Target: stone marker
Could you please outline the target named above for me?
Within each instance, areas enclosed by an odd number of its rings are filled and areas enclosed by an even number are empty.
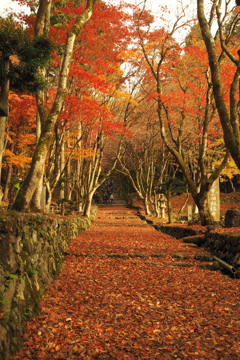
[[[240,227],[240,209],[234,208],[228,210],[225,215],[225,227],[229,228],[232,227]]]
[[[208,202],[210,211],[215,221],[220,221],[220,198],[219,183],[219,179],[217,179],[213,184],[208,194]]]

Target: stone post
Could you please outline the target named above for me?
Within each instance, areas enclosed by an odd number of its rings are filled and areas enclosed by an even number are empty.
[[[219,183],[219,179],[217,179],[213,184],[208,194],[208,201],[209,209],[215,221],[220,221],[220,194]]]

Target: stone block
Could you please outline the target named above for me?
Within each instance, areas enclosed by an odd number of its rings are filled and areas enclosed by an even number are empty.
[[[236,208],[233,208],[228,210],[225,215],[225,227],[229,228],[232,227],[240,227],[240,209]]]

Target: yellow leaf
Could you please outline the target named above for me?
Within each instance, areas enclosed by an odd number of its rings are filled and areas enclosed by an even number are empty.
[[[61,346],[60,345],[56,345],[55,350],[55,351],[59,351],[61,348]]]

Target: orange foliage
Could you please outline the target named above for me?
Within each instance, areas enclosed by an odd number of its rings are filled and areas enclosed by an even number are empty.
[[[9,98],[10,102],[10,110],[8,127],[7,136],[7,141],[8,145],[5,151],[5,157],[3,165],[4,166],[11,164],[18,168],[24,169],[26,170],[29,166],[31,162],[33,149],[36,142],[35,128],[36,126],[36,105],[34,97],[29,95],[18,95],[14,93],[11,93]]]

